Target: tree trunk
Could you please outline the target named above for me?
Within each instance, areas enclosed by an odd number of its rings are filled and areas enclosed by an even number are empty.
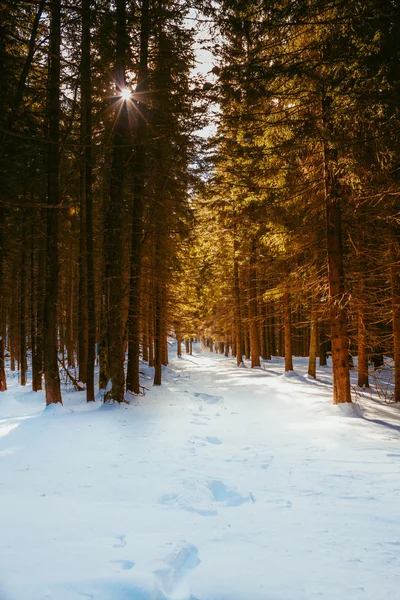
[[[252,368],[261,366],[260,359],[260,344],[257,314],[257,281],[255,248],[255,244],[253,242],[250,257],[250,272],[249,293],[249,297],[250,345],[251,367]]]
[[[108,364],[110,387],[105,396],[105,401],[124,402],[124,362],[122,320],[122,268],[123,238],[122,234],[123,224],[123,201],[126,151],[126,133],[128,129],[128,121],[126,101],[120,95],[126,84],[125,75],[125,66],[127,42],[126,27],[126,5],[125,0],[116,0],[116,59],[115,78],[116,86],[115,119],[113,141],[113,152],[110,183],[110,192],[106,222],[105,249],[106,277],[109,281],[108,330]]]
[[[393,342],[394,350],[393,354],[394,358],[394,402],[400,402],[400,228],[397,224],[393,223],[390,228],[390,248],[391,270],[392,315],[392,320]]]
[[[311,303],[310,331],[309,359],[308,370],[308,374],[316,380],[316,360],[318,349],[318,334],[317,311],[317,306],[313,297]]]
[[[182,339],[180,333],[178,333],[176,334],[177,346],[177,356],[178,358],[182,357]]]
[[[319,327],[319,366],[326,366],[327,364],[327,345],[325,325],[322,322]]]
[[[336,176],[337,164],[337,151],[329,147],[328,143],[324,140],[324,181],[326,212],[327,234],[328,274],[330,304],[330,314],[333,381],[333,400],[334,404],[351,402],[349,363],[349,347],[347,331],[347,317],[345,304],[346,300],[343,259],[342,227],[341,206],[340,198],[341,192]],[[327,118],[331,101],[329,98],[324,97],[322,103],[322,120],[328,132],[332,133],[332,127]]]
[[[134,157],[135,171],[133,189],[134,196],[132,222],[132,231],[129,296],[128,338],[127,390],[138,394],[140,390],[139,380],[140,339],[141,285],[142,240],[145,182],[146,156],[146,115],[147,109],[144,97],[148,89],[148,58],[149,36],[149,0],[142,0],[141,17],[140,52],[138,80],[136,90],[137,99],[136,106],[137,131],[135,159]]]
[[[48,113],[49,129],[48,166],[48,195],[47,200],[49,207],[46,212],[46,287],[44,307],[44,341],[43,346],[46,404],[62,403],[58,364],[58,337],[57,324],[58,302],[58,276],[59,272],[58,255],[58,211],[60,203],[59,176],[59,160],[60,88],[60,65],[61,27],[60,0],[50,0],[51,25],[49,53]]]
[[[37,292],[35,285],[36,281],[35,272],[35,258],[36,254],[35,239],[35,229],[33,223],[34,213],[32,210],[31,217],[31,229],[30,236],[31,234],[30,255],[30,296],[31,300],[30,307],[30,320],[31,342],[31,360],[32,382],[32,391],[37,391],[36,386],[37,376],[38,378],[37,369],[37,365],[35,360],[37,352],[37,305],[38,301]]]
[[[358,312],[358,346],[358,386],[362,388],[369,388],[368,365],[368,361],[366,339],[366,335],[365,320],[366,316],[365,311],[363,295],[363,287],[362,284],[359,288],[360,294]]]
[[[83,150],[82,202],[84,213],[84,220],[85,230],[80,232],[85,241],[84,248],[85,252],[84,261],[85,267],[84,271],[86,299],[85,306],[87,335],[86,340],[86,398],[88,402],[95,401],[94,382],[96,328],[95,288],[94,275],[93,224],[93,170],[92,147],[92,96],[91,73],[91,35],[90,31],[91,17],[91,0],[82,0],[82,54],[81,77],[82,105],[81,119]]]
[[[230,357],[229,356],[230,340],[229,335],[226,335],[225,342],[225,350],[224,354],[226,357]]]
[[[38,270],[36,287],[37,291],[36,343],[36,351],[33,356],[32,389],[36,392],[42,389],[43,367],[43,344],[44,322],[45,272],[45,263],[46,259],[45,254],[45,239],[43,239],[42,228],[41,226],[39,233],[38,244]]]
[[[149,360],[150,327],[150,322],[152,314],[150,307],[150,289],[148,280],[144,278],[142,289],[142,304],[143,308],[142,313],[142,355],[143,361],[148,362]]]
[[[7,385],[5,369],[4,354],[4,348],[6,316],[5,305],[4,281],[3,266],[5,248],[4,247],[4,236],[5,216],[4,205],[0,202],[0,392],[7,391]]]
[[[158,280],[155,286],[155,316],[154,339],[154,385],[161,385],[162,373],[162,314],[161,284]],[[158,247],[156,247],[156,256],[158,252]]]
[[[6,391],[7,389],[7,384],[5,371],[4,356],[4,341],[2,335],[0,335],[0,392]]]
[[[19,308],[20,306],[19,321],[20,325],[19,330],[20,334],[19,338],[20,346],[20,366],[19,370],[20,378],[20,386],[26,386],[27,357],[26,336],[27,335],[26,324],[26,301],[27,297],[26,282],[27,238],[26,216],[24,208],[23,210],[23,218],[21,252],[20,286],[20,297]]]
[[[83,151],[84,157],[81,163],[81,170],[80,217],[79,248],[79,275],[78,298],[78,356],[79,380],[86,385],[87,375],[88,333],[87,290],[86,235],[86,186],[85,147]],[[84,110],[85,99],[82,87],[82,114]],[[85,136],[82,127],[81,134],[81,140],[84,145]],[[82,69],[84,61],[82,55]],[[83,126],[83,114],[81,117]]]
[[[291,316],[290,299],[290,295],[288,291],[285,291],[283,297],[284,319],[284,344],[285,368],[285,372],[293,371],[292,348],[292,337]]]
[[[234,304],[235,316],[234,320],[235,326],[235,346],[237,367],[243,365],[243,356],[242,333],[241,311],[240,296],[239,271],[238,258],[237,256],[238,252],[238,244],[235,238],[234,245],[234,255],[233,259],[234,279]]]
[[[108,318],[109,296],[109,282],[106,278],[102,286],[101,312],[100,317],[100,337],[99,360],[99,388],[103,390],[106,389],[107,383],[109,379],[108,360],[108,350],[109,346],[108,337]]]

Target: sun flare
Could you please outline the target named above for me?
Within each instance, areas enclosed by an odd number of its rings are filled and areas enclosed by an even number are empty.
[[[131,91],[127,88],[125,88],[121,90],[121,96],[122,100],[126,101],[130,99],[131,97]]]

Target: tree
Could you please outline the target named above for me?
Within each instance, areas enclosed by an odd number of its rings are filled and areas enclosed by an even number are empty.
[[[58,277],[59,273],[58,256],[58,212],[60,205],[59,170],[60,98],[61,18],[61,7],[60,0],[51,0],[50,7],[50,20],[51,18],[49,51],[48,120],[49,125],[48,134],[49,139],[48,148],[48,186],[46,220],[46,287],[44,307],[44,370],[46,397],[46,404],[62,403],[58,365],[57,312],[58,302]]]

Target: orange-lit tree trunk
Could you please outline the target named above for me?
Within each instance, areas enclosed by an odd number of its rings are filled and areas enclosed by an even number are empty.
[[[334,404],[351,402],[349,364],[346,303],[346,295],[344,275],[342,231],[341,198],[341,190],[336,173],[338,167],[337,150],[331,147],[332,142],[323,142],[324,158],[324,182],[326,213],[327,236],[328,274],[330,309],[330,316],[332,355],[333,385],[333,400]],[[325,95],[322,100],[322,121],[326,131],[333,135],[329,112],[331,105],[331,99]]]
[[[257,278],[255,249],[255,243],[253,243],[251,249],[249,265],[250,266],[249,297],[249,313],[250,345],[251,366],[252,368],[260,366],[260,346],[259,331],[257,309]]]
[[[317,311],[317,305],[314,298],[312,298],[311,303],[310,330],[309,358],[308,370],[308,374],[315,379],[316,377],[316,361],[318,350],[318,334]]]
[[[233,283],[234,289],[234,306],[235,316],[234,320],[235,324],[235,345],[237,366],[241,366],[243,362],[242,328],[240,295],[239,274],[238,256],[237,258],[238,250],[238,244],[235,239],[234,244],[233,271],[234,279]]]
[[[285,372],[293,371],[292,344],[292,331],[291,318],[290,295],[288,291],[289,290],[285,290],[283,297],[284,324],[284,346],[285,368]]]

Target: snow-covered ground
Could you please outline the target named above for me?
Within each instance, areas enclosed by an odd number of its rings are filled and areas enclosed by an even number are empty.
[[[364,400],[364,409],[351,412],[332,406],[329,368],[319,369],[317,383],[307,378],[304,358],[295,361],[296,374],[283,376],[282,360],[275,359],[257,370],[235,368],[233,360],[195,349],[195,355],[173,360],[161,388],[154,388],[128,406],[85,405],[82,392],[65,395],[65,405],[44,410],[43,396],[12,385],[0,398],[0,600],[277,600],[394,600],[400,597],[400,430],[398,405],[381,405]]]

